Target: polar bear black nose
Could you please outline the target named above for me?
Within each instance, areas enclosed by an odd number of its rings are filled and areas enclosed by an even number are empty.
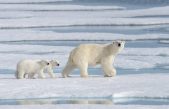
[[[56,65],[59,66],[59,64]]]
[[[49,63],[46,64],[49,65]]]
[[[118,46],[119,48],[121,45],[121,43],[119,43]]]

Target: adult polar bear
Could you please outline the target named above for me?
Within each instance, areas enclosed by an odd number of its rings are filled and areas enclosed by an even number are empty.
[[[116,70],[112,65],[114,61],[115,57],[124,47],[125,42],[123,41],[114,41],[110,44],[103,45],[101,44],[82,44],[76,48],[71,51],[67,64],[62,73],[62,76],[66,78],[67,77],[68,77],[70,73],[73,69],[78,68],[80,69],[80,73],[81,77],[88,77],[88,66],[94,66],[98,64],[101,64],[101,66],[104,72],[104,76],[111,77],[116,75]]]

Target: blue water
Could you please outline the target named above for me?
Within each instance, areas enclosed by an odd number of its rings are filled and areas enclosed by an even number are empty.
[[[18,99],[0,99],[0,105],[43,105],[50,104],[54,105],[65,104],[89,104],[110,105],[157,105],[169,105],[169,98],[165,98],[155,97],[154,98],[150,97],[122,97],[118,98],[110,96],[106,97],[62,97],[44,98],[36,98]]]

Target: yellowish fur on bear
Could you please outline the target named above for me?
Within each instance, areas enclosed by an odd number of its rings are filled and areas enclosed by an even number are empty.
[[[88,77],[88,67],[91,66],[95,66],[99,64],[100,64],[104,72],[104,76],[106,76],[111,77],[116,75],[116,69],[112,66],[116,55],[124,48],[125,42],[123,41],[115,41],[110,44],[82,44],[77,47],[71,51],[67,64],[62,73],[63,78],[64,77],[68,77],[70,73],[73,69],[77,68],[81,71],[80,72],[81,77]]]

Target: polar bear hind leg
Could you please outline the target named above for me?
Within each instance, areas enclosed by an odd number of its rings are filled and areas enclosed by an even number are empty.
[[[34,73],[30,73],[29,75],[28,73],[28,78],[31,79],[35,79],[35,74]]]
[[[23,71],[17,71],[16,74],[17,79],[23,79],[24,78],[25,72]]]
[[[62,77],[66,78],[67,77],[68,77],[71,72],[75,69],[75,66],[71,63],[68,61],[67,64],[63,70],[62,75]]]

